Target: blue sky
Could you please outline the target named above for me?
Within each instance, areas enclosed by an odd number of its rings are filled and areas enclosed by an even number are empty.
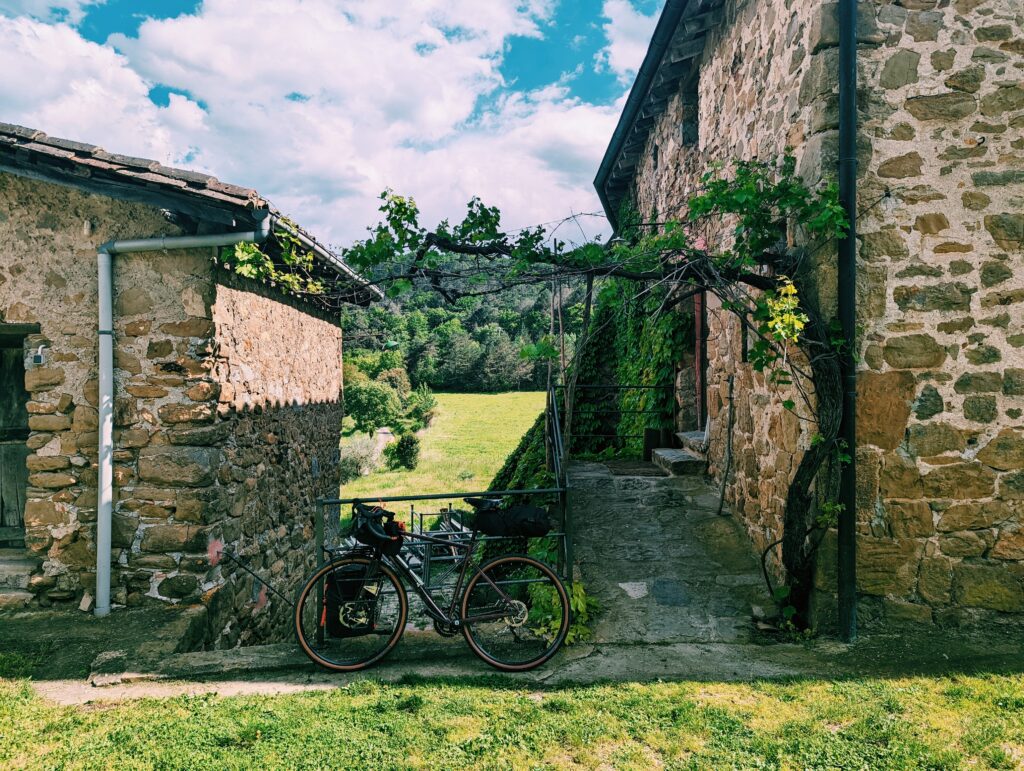
[[[9,76],[0,81],[0,120],[212,173],[225,180],[254,187],[302,223],[338,246],[359,237],[375,219],[376,194],[386,187],[415,196],[426,218],[457,217],[473,194],[501,207],[510,226],[524,226],[600,209],[591,182],[660,10],[661,0],[299,0],[0,0],[0,67]],[[587,216],[584,229],[595,236],[605,223]]]

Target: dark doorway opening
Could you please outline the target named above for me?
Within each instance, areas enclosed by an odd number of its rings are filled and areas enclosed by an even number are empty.
[[[13,324],[0,324],[0,548],[24,548],[24,516],[28,476],[26,461],[29,451],[26,443],[29,433],[27,404],[29,395],[25,387],[25,336],[38,332],[37,325]]]

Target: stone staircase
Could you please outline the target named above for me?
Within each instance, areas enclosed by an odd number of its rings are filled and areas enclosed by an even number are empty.
[[[24,550],[16,549],[0,549],[0,609],[5,609],[22,607],[32,600],[34,595],[27,591],[31,575],[39,568],[42,560],[25,556]]]

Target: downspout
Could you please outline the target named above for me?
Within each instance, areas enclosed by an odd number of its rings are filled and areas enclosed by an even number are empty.
[[[258,230],[242,232],[190,236],[111,241],[102,244],[97,251],[98,285],[98,331],[99,343],[98,406],[99,418],[97,527],[96,544],[96,604],[94,614],[100,618],[110,613],[111,527],[113,496],[113,424],[114,390],[113,345],[113,256],[121,254],[224,246],[247,242],[259,243],[267,238],[273,226],[271,215],[260,221]]]
[[[856,603],[856,435],[856,279],[857,121],[857,0],[839,0],[838,9],[839,35],[839,199],[849,223],[849,229],[838,245],[838,315],[844,340],[840,360],[843,388],[843,400],[840,435],[850,459],[841,469],[839,498],[841,506],[838,523],[838,604],[839,630],[842,641],[852,642],[857,636]]]

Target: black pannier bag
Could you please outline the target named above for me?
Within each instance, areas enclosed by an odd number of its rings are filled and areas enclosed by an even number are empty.
[[[477,511],[473,528],[486,535],[505,537],[542,537],[552,530],[547,512],[539,507],[524,505],[502,510],[496,508]]]
[[[327,634],[336,638],[352,637],[369,634],[374,631],[376,612],[376,602],[380,584],[376,579],[366,577],[368,566],[360,564],[349,564],[333,570],[327,577],[325,584],[325,626]]]

